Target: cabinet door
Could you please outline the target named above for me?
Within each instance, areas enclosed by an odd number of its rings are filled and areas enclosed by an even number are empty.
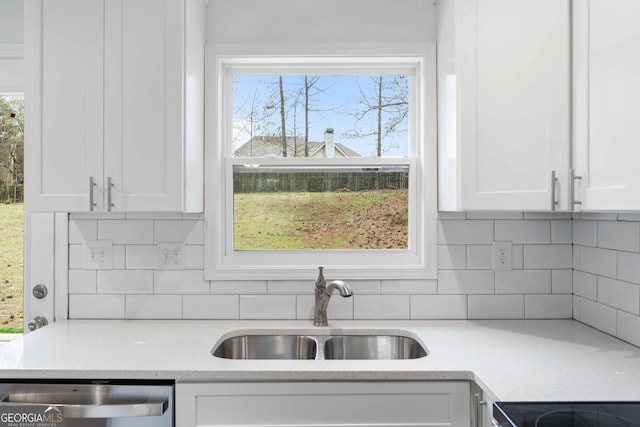
[[[581,208],[593,210],[640,210],[640,168],[637,163],[640,158],[640,110],[637,103],[640,98],[640,57],[637,53],[640,45],[640,32],[637,27],[640,20],[640,3],[636,0],[574,0],[574,82],[575,164],[576,174],[582,177],[576,184],[576,198],[582,202]]]
[[[453,26],[453,36],[438,34],[444,48],[454,50],[453,62],[446,63],[447,58],[440,57],[441,102],[455,102],[456,108],[447,112],[456,119],[442,121],[440,135],[455,141],[455,148],[441,146],[440,161],[443,166],[450,161],[446,156],[453,156],[458,169],[454,175],[449,175],[459,193],[456,209],[468,210],[552,210],[552,171],[556,172],[558,179],[556,199],[561,200],[568,186],[570,135],[570,9],[568,0],[456,0],[442,5],[441,18]],[[441,200],[446,200],[448,189],[440,186]],[[569,204],[564,200],[554,208],[567,209]],[[450,208],[441,204],[440,209]]]
[[[470,386],[468,382],[404,382],[270,383],[230,383],[176,384],[176,424],[186,427],[225,426],[354,426],[374,425],[382,427],[401,426],[431,426],[468,427],[470,423]]]
[[[184,9],[182,0],[105,0],[105,178],[112,178],[112,209],[120,211],[145,210],[151,211],[182,210],[183,170],[183,119]]]
[[[26,118],[25,123],[26,209],[30,211],[86,211],[90,209],[89,197],[90,191],[89,180],[92,176],[99,183],[103,174],[102,167],[102,123],[103,109],[102,86],[103,62],[102,53],[103,33],[102,0],[61,0],[55,1],[25,0],[25,52],[27,71],[25,94]],[[96,185],[94,192],[97,210],[101,209],[102,186]]]

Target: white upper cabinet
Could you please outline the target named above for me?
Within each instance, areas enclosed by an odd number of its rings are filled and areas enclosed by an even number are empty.
[[[585,210],[640,210],[640,109],[637,104],[640,94],[640,32],[638,25],[640,21],[640,0],[574,0],[574,148],[575,174],[580,177],[575,183],[575,199],[582,203],[578,207]]]
[[[439,185],[439,210],[537,210],[568,209],[570,154],[570,0],[438,0]]]
[[[203,77],[205,12],[203,0],[25,0],[25,44],[29,72],[26,91],[27,124],[26,135],[26,209],[33,211],[202,211],[203,181]]]

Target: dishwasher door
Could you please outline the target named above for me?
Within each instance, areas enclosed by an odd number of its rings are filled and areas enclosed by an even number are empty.
[[[0,382],[0,427],[18,425],[26,425],[37,427],[174,427],[173,403],[174,397],[174,384],[170,382],[140,382],[92,381],[84,383],[52,382]]]

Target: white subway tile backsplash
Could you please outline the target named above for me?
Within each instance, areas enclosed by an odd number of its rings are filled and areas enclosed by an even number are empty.
[[[98,240],[110,240],[115,244],[150,244],[154,243],[154,231],[153,227],[154,221],[150,220],[107,220],[98,222]]]
[[[155,242],[183,242],[187,244],[204,244],[204,221],[188,220],[159,220],[155,222]]]
[[[113,269],[124,270],[126,267],[126,245],[112,245],[112,259],[113,257],[112,267]]]
[[[495,271],[495,294],[551,294],[551,270],[514,270],[510,271]]]
[[[466,269],[466,245],[438,245],[438,259],[437,261],[439,269]]]
[[[573,302],[574,318],[577,320],[611,335],[616,335],[616,326],[617,310],[606,305],[587,299],[578,296],[574,296],[574,304]]]
[[[204,269],[204,245],[185,245],[185,265],[186,269]]]
[[[467,295],[411,295],[411,319],[466,319],[467,315]]]
[[[468,295],[468,319],[524,319],[524,295]]]
[[[440,220],[438,223],[438,244],[489,244],[493,241],[494,227],[494,221],[490,220]]]
[[[598,247],[613,249],[623,251],[640,252],[640,223],[633,222],[609,221],[599,221],[597,227],[597,237]]]
[[[354,298],[343,298],[336,295],[332,298],[327,310],[327,314],[329,321],[334,320],[352,320],[354,311]],[[300,320],[312,320],[314,316],[315,297],[312,295],[298,295],[297,298],[296,317]]]
[[[572,221],[573,235],[573,244],[577,245],[592,246],[597,246],[597,221],[574,220]]]
[[[354,298],[354,319],[410,319],[411,315],[410,295],[359,295],[355,294],[352,298]]]
[[[617,213],[611,212],[579,212],[574,214],[574,218],[588,220],[616,221],[618,216],[617,217]]]
[[[125,252],[125,265],[127,269],[149,269],[154,270],[158,268],[159,259],[158,250],[156,245],[127,245]]]
[[[354,295],[373,294],[381,294],[382,285],[380,280],[349,280],[348,282],[353,291]],[[327,278],[327,281],[331,280]]]
[[[571,268],[573,263],[572,245],[564,244],[559,245],[524,245],[524,269],[562,269]]]
[[[211,281],[211,294],[217,294],[254,295],[267,294],[267,281],[235,281],[230,280],[226,281]]]
[[[71,244],[69,246],[68,263],[69,269],[83,269],[84,249],[84,245],[80,244]]]
[[[640,254],[624,252],[618,252],[617,278],[623,280],[634,283],[640,284]]]
[[[126,220],[178,220],[183,219],[183,214],[179,212],[126,212]]]
[[[97,292],[100,294],[153,294],[153,278],[154,272],[150,270],[99,270],[97,273]]]
[[[239,295],[184,295],[182,303],[183,319],[239,319]]]
[[[275,280],[267,282],[267,293],[270,294],[314,294],[315,290],[315,279],[308,280],[296,280],[298,281]]]
[[[467,245],[467,269],[493,269],[493,250],[492,245]]]
[[[240,295],[240,319],[276,319],[291,320],[296,319],[296,295]]]
[[[512,245],[512,269],[516,270],[517,269],[523,269],[524,267],[524,245]]]
[[[597,301],[635,315],[640,315],[640,285],[608,278],[604,277],[597,277],[598,295]]]
[[[124,212],[73,212],[69,214],[70,220],[123,220],[127,217]]]
[[[204,280],[204,274],[202,270],[188,270],[184,271],[164,270],[156,270],[154,280],[154,294],[192,294],[205,295],[211,293],[211,286],[210,282]]]
[[[495,223],[495,240],[500,241],[511,241],[517,244],[545,244],[551,243],[551,225],[550,221],[540,220],[514,221],[516,220],[497,220]]]
[[[617,273],[617,253],[612,250],[598,248],[594,248],[586,246],[577,246],[577,252],[578,256],[577,269],[587,272],[599,275],[615,278]]]
[[[69,295],[69,318],[74,319],[124,319],[125,315],[125,295]]]
[[[465,220],[466,218],[467,212],[439,211],[438,214],[438,219],[451,220]]]
[[[395,294],[412,295],[433,294],[437,293],[437,280],[382,280],[382,294]]]
[[[573,308],[572,295],[568,294],[558,295],[525,295],[525,319],[571,319],[573,314]]]
[[[552,220],[551,223],[551,243],[558,244],[572,244],[572,221],[568,220]]]
[[[182,295],[126,295],[126,310],[125,317],[128,319],[182,319]]]
[[[552,294],[573,294],[573,269],[557,269],[552,271]]]
[[[587,273],[577,270],[573,271],[573,294],[589,299],[596,301],[597,297],[597,276],[592,274]]]
[[[639,222],[640,220],[640,213],[638,212],[619,212],[618,215],[618,220],[621,221],[634,221]]]
[[[438,273],[438,294],[494,294],[494,272],[487,270],[440,270]]]
[[[97,276],[95,270],[88,271],[80,270],[70,270],[68,277],[68,288],[69,294],[96,294],[97,290]]]
[[[556,219],[563,219],[572,220],[572,212],[564,212],[556,211],[554,212],[524,212],[524,220],[531,219],[545,219],[549,220]]]
[[[69,223],[69,244],[82,244],[86,241],[98,240],[97,239],[98,232],[97,234],[98,220],[70,220]]]
[[[524,216],[523,212],[499,211],[490,212],[492,211],[468,211],[467,214],[467,219],[490,219],[499,220],[523,220]]]
[[[516,319],[573,318],[640,346],[640,214],[635,213],[495,212],[439,212],[438,217],[438,280],[349,280],[355,293],[351,299],[333,295],[329,310],[329,319]],[[313,319],[313,280],[245,281],[204,281],[204,222],[202,214],[153,213],[71,214],[69,224],[69,318],[153,319],[158,318],[210,319]],[[83,242],[96,239],[113,241],[113,270],[83,271]],[[185,242],[186,270],[158,270],[156,243],[165,241]],[[513,271],[493,271],[492,245],[493,240],[512,241]]]
[[[640,347],[640,317],[621,311],[617,311],[617,337],[630,343]]]

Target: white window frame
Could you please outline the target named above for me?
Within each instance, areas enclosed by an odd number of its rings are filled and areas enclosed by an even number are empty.
[[[204,263],[206,280],[257,280],[310,279],[317,273],[317,267],[323,265],[330,276],[346,279],[432,279],[437,277],[436,257],[437,247],[437,125],[435,43],[413,44],[332,46],[286,45],[273,46],[207,45],[206,56],[205,193],[205,240]],[[251,163],[272,166],[298,164],[378,165],[393,164],[410,165],[409,230],[409,249],[316,250],[234,251],[232,247],[233,218],[232,167],[234,163],[246,164],[247,160],[233,158],[232,144],[223,142],[232,140],[231,114],[232,110],[232,75],[239,70],[259,75],[298,74],[373,74],[377,72],[411,74],[410,85],[409,158],[377,157],[349,159],[277,158],[252,158]]]

